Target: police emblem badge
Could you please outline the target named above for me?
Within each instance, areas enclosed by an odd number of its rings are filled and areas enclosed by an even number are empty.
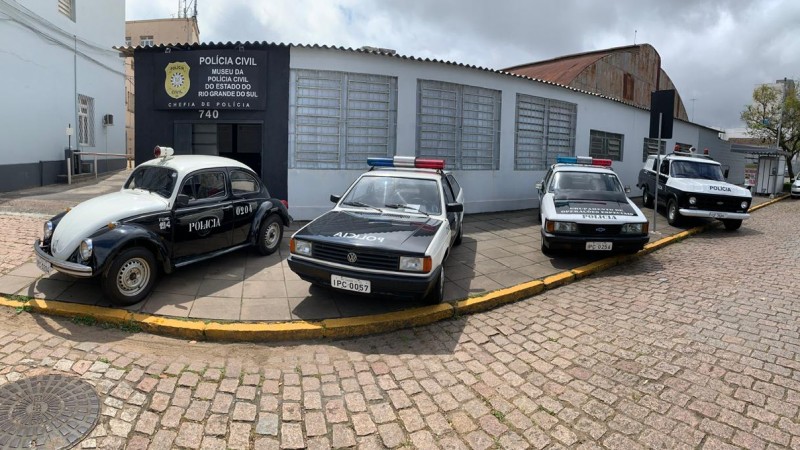
[[[165,81],[165,89],[167,94],[174,99],[179,99],[186,95],[190,87],[190,83],[189,74],[190,68],[186,62],[174,62],[168,64],[165,69],[166,74]]]

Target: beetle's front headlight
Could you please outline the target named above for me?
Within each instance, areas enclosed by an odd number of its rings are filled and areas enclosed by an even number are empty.
[[[569,222],[563,222],[546,220],[546,231],[551,233],[555,232],[568,233],[577,233],[578,229],[577,223]]]
[[[44,223],[43,228],[43,232],[44,240],[48,239],[52,236],[54,228],[52,222],[48,221]]]
[[[307,241],[292,239],[290,242],[290,252],[296,254],[306,256],[312,256],[312,242]]]
[[[429,272],[432,265],[430,256],[422,257],[408,257],[400,256],[399,268],[401,271],[424,272]]]
[[[648,233],[649,225],[648,223],[629,223],[622,226],[621,233],[626,234],[644,234]]]
[[[87,261],[91,258],[93,250],[93,245],[91,239],[87,238],[82,241],[80,245],[79,252],[82,260]]]

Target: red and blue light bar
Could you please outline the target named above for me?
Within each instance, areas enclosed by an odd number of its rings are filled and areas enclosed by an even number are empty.
[[[368,158],[367,164],[371,167],[396,167],[411,168],[432,169],[443,170],[445,164],[444,160],[438,159],[420,158],[408,156],[396,156],[392,158],[374,157]]]
[[[575,157],[557,157],[556,163],[571,164],[593,165],[596,166],[610,167],[612,164],[612,160],[608,159],[604,159],[594,158],[586,156],[577,156]]]

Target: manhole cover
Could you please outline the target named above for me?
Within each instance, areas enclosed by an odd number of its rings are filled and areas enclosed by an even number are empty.
[[[58,449],[67,448],[79,441],[93,429],[97,422],[100,405],[99,399],[93,387],[79,378],[53,374],[35,376],[0,386],[0,450],[25,448],[46,449]]]

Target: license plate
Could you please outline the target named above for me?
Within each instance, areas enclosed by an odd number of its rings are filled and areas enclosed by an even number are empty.
[[[350,278],[336,275],[331,275],[331,286],[335,288],[351,291],[362,293],[370,293],[371,289],[370,281]]]
[[[38,256],[37,256],[36,260],[36,264],[39,269],[46,274],[48,274],[52,271],[52,267],[50,263],[42,258]]]
[[[710,215],[714,218],[720,219],[724,218],[727,218],[727,214],[725,213],[724,213],[715,212]]]
[[[612,250],[613,244],[612,242],[586,242],[586,250],[595,250],[608,251]]]

